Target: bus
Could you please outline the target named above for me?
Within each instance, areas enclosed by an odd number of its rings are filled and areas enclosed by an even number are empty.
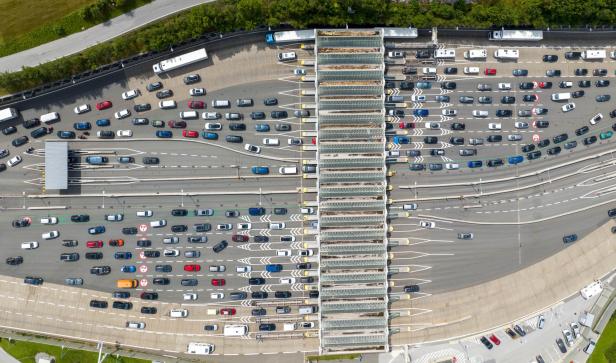
[[[201,48],[192,52],[187,53],[177,56],[173,58],[162,61],[153,65],[153,69],[156,74],[158,74],[180,68],[184,66],[198,62],[204,60],[208,58],[205,48]]]
[[[493,31],[489,32],[489,40],[506,41],[541,41],[543,38],[543,30],[510,30],[500,29],[502,30]]]

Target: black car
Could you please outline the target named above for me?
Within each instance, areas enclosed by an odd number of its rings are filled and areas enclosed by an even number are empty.
[[[275,331],[276,329],[276,325],[273,323],[262,323],[260,324],[259,325],[259,331]]]
[[[72,215],[71,217],[71,221],[74,222],[88,222],[90,219],[89,215],[81,214],[83,215]]]
[[[465,124],[463,123],[452,123],[451,126],[451,130],[465,130]]]
[[[242,136],[234,135],[228,135],[226,136],[225,137],[225,141],[231,143],[242,143],[243,141],[243,140]]]
[[[194,224],[194,226],[193,227],[196,232],[207,232],[211,230],[211,224],[209,223],[201,223],[199,224]]]
[[[278,111],[271,111],[270,113],[270,117],[274,119],[287,118],[288,116],[288,112],[286,111],[276,110]]]
[[[248,279],[248,284],[251,285],[261,285],[265,284],[265,279],[260,277],[254,277]]]
[[[409,165],[409,169],[413,171],[420,171],[425,170],[425,165],[420,163],[412,163]]]
[[[400,83],[399,88],[402,90],[413,90],[414,88],[414,83],[409,81],[404,81]],[[391,87],[394,88],[396,87]]]
[[[143,314],[156,314],[157,312],[157,308],[155,307],[149,307],[143,306],[145,307],[141,307],[140,312]]]
[[[487,161],[487,166],[490,167],[496,167],[504,165],[504,163],[503,159],[492,159]]]
[[[229,126],[228,126],[231,131],[245,131],[246,129],[246,124],[242,123],[230,123]]]
[[[12,226],[16,228],[28,227],[31,223],[30,219],[25,218],[21,218],[12,221]]]
[[[574,72],[575,75],[578,76],[586,76],[588,74],[588,70],[584,68],[576,68]]]
[[[138,240],[137,242],[137,246],[140,247],[150,247],[152,244],[151,240],[147,240],[143,239],[144,240]]]
[[[288,291],[275,291],[275,295],[274,293],[275,298],[290,298],[292,295],[292,293]]]
[[[402,73],[406,75],[413,74],[417,74],[417,68],[415,67],[405,67],[402,69]],[[446,68],[445,69],[445,74],[456,74],[454,73],[447,73],[447,70],[450,69],[455,69],[457,74],[457,68],[453,68],[450,67]]]
[[[537,158],[541,157],[541,151],[535,151],[527,154],[527,159],[530,160],[539,159]]]
[[[506,328],[505,331],[512,339],[516,339],[517,338],[517,334],[511,329],[510,328]]]
[[[615,109],[611,111],[610,110],[609,116],[612,118],[616,118],[616,109]]]
[[[386,81],[384,84],[384,88],[387,89],[391,89],[396,88],[396,86],[395,82],[391,81]]]
[[[407,285],[406,287],[405,285],[403,289],[405,293],[413,293],[421,291],[419,285]]]
[[[144,103],[142,104],[138,104],[134,105],[134,110],[137,112],[143,112],[148,111],[151,109],[151,105],[148,103]]]
[[[150,165],[160,164],[160,159],[157,157],[143,157],[142,160],[143,164]]]
[[[112,293],[112,297],[115,298],[126,299],[130,298],[130,292],[126,291],[116,291]]]
[[[172,209],[171,211],[171,215],[174,216],[187,216],[188,212],[188,210],[186,209]]]
[[[169,89],[165,89],[165,90],[158,91],[156,94],[156,96],[158,99],[162,99],[173,96],[173,91]]]
[[[577,147],[577,141],[573,140],[568,142],[563,145],[564,149],[569,150],[567,149],[572,149],[576,147]]]
[[[481,344],[482,342],[487,349],[491,349],[493,348],[493,344],[484,336],[483,336],[480,338]]]
[[[515,97],[513,96],[502,96],[501,99],[501,103],[506,104],[511,104],[515,103]]]
[[[146,88],[149,92],[153,92],[154,91],[162,88],[163,86],[162,82],[158,81],[159,82],[154,82],[147,85]]]
[[[268,236],[256,235],[258,236],[254,236],[254,242],[259,243],[265,243],[269,242],[269,238]]]
[[[254,316],[263,316],[267,314],[266,309],[262,308],[256,308],[251,310],[251,315]]]
[[[584,139],[583,140],[584,145],[590,145],[596,142],[597,141],[597,137],[595,136],[591,136]]]
[[[33,119],[24,120],[22,124],[25,127],[23,128],[29,129],[40,125],[40,120],[37,118],[31,118]]]
[[[550,145],[550,140],[546,138],[542,140],[537,143],[537,146],[541,148],[546,147]]]
[[[85,258],[88,259],[96,260],[104,258],[103,257],[103,253],[101,252],[88,252],[85,254]]]
[[[74,252],[72,253],[62,253],[60,256],[60,260],[63,261],[71,262],[78,261],[79,259],[79,253]]]
[[[543,120],[538,120],[540,121],[536,121],[535,126],[538,128],[545,128],[549,127],[549,121]]]
[[[596,101],[599,102],[606,102],[610,100],[611,96],[607,94],[603,94],[605,95],[597,95],[596,97]]]
[[[458,69],[455,67],[448,67],[444,68],[444,73],[447,74],[456,74],[458,73]],[[403,72],[404,74],[404,71]]]
[[[137,234],[137,228],[135,227],[123,227],[122,229],[122,233],[125,235],[133,235]]]
[[[581,58],[581,52],[577,52],[577,51],[575,52],[566,52],[565,54],[565,58],[569,60],[577,60]]]
[[[264,105],[269,106],[273,106],[278,104],[278,102],[277,98],[271,97],[270,97],[263,100]]]
[[[108,303],[107,301],[97,300],[91,300],[89,305],[93,308],[106,308],[108,307]]]
[[[537,101],[538,97],[536,96],[538,95],[532,94],[528,95],[524,95],[523,97],[523,101],[526,102],[533,102]]]
[[[521,82],[519,85],[519,89],[533,89],[534,87],[534,83],[532,82]]]
[[[441,84],[441,88],[443,89],[452,90],[456,89],[457,85],[456,82],[446,81],[448,82],[442,82]]]
[[[1,132],[5,135],[9,135],[14,133],[17,132],[17,128],[14,126],[8,126],[10,127],[3,128]]]
[[[487,142],[501,142],[502,140],[502,135],[490,135],[486,138]]]
[[[298,263],[296,266],[297,269],[311,269],[312,266],[311,263]]]
[[[465,139],[462,137],[451,137],[449,142],[454,145],[464,145]]]
[[[558,347],[562,354],[567,352],[567,349],[562,339],[561,338],[557,338],[559,339],[556,339],[556,343]]]
[[[286,215],[288,211],[287,208],[282,208],[278,207],[280,208],[274,208],[274,210],[273,210],[275,215]]]
[[[534,148],[537,147],[533,144],[530,144],[522,146],[521,151],[525,153],[526,153],[530,152],[536,149]]]
[[[14,147],[18,147],[28,143],[29,139],[28,137],[24,135],[25,136],[21,136],[13,140],[12,139],[12,144]]]
[[[556,55],[543,55],[543,58],[542,58],[544,62],[557,62],[558,60],[558,56]]]
[[[31,137],[35,138],[39,138],[44,136],[48,134],[49,133],[47,128],[45,127],[39,127],[31,132]]]
[[[602,80],[597,80],[595,84],[596,87],[608,87],[610,85],[610,81],[608,80],[600,79]]]
[[[513,326],[514,331],[520,335],[521,336],[525,336],[526,334],[526,333],[523,327],[517,324]]]
[[[427,144],[436,144],[438,142],[438,138],[434,136],[426,136],[428,137],[424,137],[424,143]]]
[[[172,225],[171,227],[171,231],[175,233],[186,232],[188,229],[187,225]]]
[[[584,96],[585,94],[586,93],[582,90],[577,90],[579,91],[572,92],[572,97],[575,98],[579,98]]]
[[[106,275],[110,273],[112,271],[111,270],[110,266],[95,266],[89,269],[91,274],[102,276],[100,275]]]
[[[217,325],[213,324],[209,324],[211,325],[205,325],[204,328],[205,331],[213,331],[217,330]]]
[[[275,126],[275,130],[278,131],[291,131],[291,125],[289,124],[276,124]]]
[[[608,210],[608,215],[611,219],[612,218],[616,217],[616,208]]]
[[[160,251],[156,250],[147,250],[143,251],[145,257],[150,258],[156,258],[160,257]]]
[[[553,137],[552,140],[554,144],[557,144],[566,141],[568,138],[568,134],[564,133]]]
[[[551,69],[546,71],[546,76],[551,77],[560,77],[561,75],[561,71],[556,69]]]
[[[98,137],[102,139],[112,139],[116,136],[115,135],[113,131],[104,130],[106,131],[99,131],[97,134]]]
[[[578,82],[578,86],[584,88],[592,87],[591,86],[591,81],[589,80],[581,80]]]
[[[168,278],[162,278],[158,277],[160,278],[154,278],[152,281],[153,284],[156,285],[169,285],[170,283],[170,279]]]
[[[439,171],[443,169],[443,164],[439,163],[430,163],[428,164],[429,170],[434,171]]]
[[[593,76],[607,76],[608,72],[608,70],[606,69],[594,69],[593,72]]]
[[[431,57],[432,52],[431,50],[427,50],[423,49],[425,50],[417,50],[416,54],[416,58],[419,59],[426,59]]]
[[[319,296],[319,291],[317,290],[311,290],[309,293],[309,298],[318,298]]]
[[[22,263],[23,263],[23,257],[21,256],[17,256],[13,257],[8,257],[6,260],[6,264],[11,265],[18,265]]]
[[[143,292],[140,294],[140,298],[144,300],[158,300],[158,293],[154,292]]]
[[[268,297],[268,293],[263,291],[256,291],[251,293],[251,298],[254,299],[265,299]]]
[[[563,237],[563,243],[571,243],[577,241],[578,237],[576,234],[570,234],[572,235],[567,235]]]
[[[258,111],[254,111],[256,112],[251,112],[251,114],[250,115],[253,120],[256,120],[265,119],[266,115],[264,112]]]
[[[500,109],[496,111],[495,115],[498,117],[511,117],[513,113],[513,111],[511,110],[502,110]]]
[[[560,146],[556,146],[556,147],[551,148],[547,150],[547,154],[550,155],[556,155],[560,153],[562,151]]]
[[[118,301],[114,301],[112,304],[112,308],[117,309],[129,310],[132,309],[133,305],[131,302]]]
[[[188,85],[196,83],[200,81],[201,79],[199,74],[191,74],[186,76],[185,76],[183,80],[184,84]]]
[[[225,249],[228,245],[228,242],[224,240],[220,242],[213,247],[213,251],[216,253],[218,253]]]

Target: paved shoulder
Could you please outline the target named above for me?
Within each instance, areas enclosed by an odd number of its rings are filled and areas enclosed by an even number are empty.
[[[0,59],[0,72],[11,72],[20,70],[24,66],[33,66],[76,53],[102,42],[106,41],[173,13],[204,3],[210,2],[213,0],[184,0],[180,3],[172,0],[155,0],[151,3],[138,8],[132,11],[85,30],[43,45],[4,57]]]

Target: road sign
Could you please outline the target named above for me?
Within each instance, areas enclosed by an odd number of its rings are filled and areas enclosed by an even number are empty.
[[[140,286],[144,287],[148,285],[148,280],[146,279],[141,279],[140,282]]]
[[[540,139],[540,135],[536,134],[533,134],[532,138],[533,142],[538,142]]]
[[[142,232],[146,232],[148,227],[147,224],[140,224],[139,227],[139,231]]]
[[[145,255],[144,251],[141,251],[139,254],[139,255],[141,259],[145,259],[146,258]]]
[[[140,265],[139,267],[139,271],[142,273],[146,273],[148,269],[147,265]]]

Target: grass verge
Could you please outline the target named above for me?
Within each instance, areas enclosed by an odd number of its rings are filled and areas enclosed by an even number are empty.
[[[609,321],[601,335],[593,352],[589,358],[588,363],[616,363],[616,311],[611,317]]]
[[[306,362],[316,362],[325,361],[346,360],[350,360],[359,359],[361,355],[361,354],[356,353],[354,354],[340,354],[334,355],[312,356],[306,356]]]

